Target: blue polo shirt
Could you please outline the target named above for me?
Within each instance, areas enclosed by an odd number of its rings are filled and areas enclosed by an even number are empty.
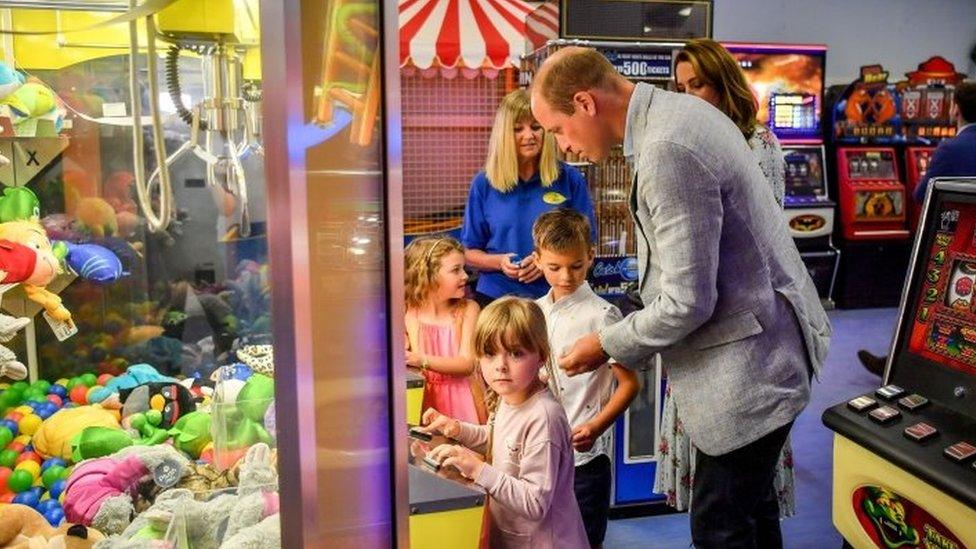
[[[559,177],[548,187],[543,187],[538,173],[527,181],[520,180],[518,185],[507,193],[501,193],[491,186],[484,172],[479,173],[473,178],[465,211],[461,240],[465,248],[478,249],[490,254],[515,253],[521,260],[533,252],[532,226],[536,218],[543,213],[559,207],[571,208],[583,213],[589,218],[594,240],[596,226],[593,206],[584,177],[578,170],[561,162]],[[536,299],[545,294],[550,287],[543,277],[530,284],[521,283],[506,276],[500,271],[480,273],[476,290],[491,297],[514,295]]]

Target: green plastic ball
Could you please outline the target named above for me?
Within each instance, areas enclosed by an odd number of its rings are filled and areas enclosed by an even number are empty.
[[[72,389],[81,382],[81,381],[80,377],[74,377],[70,378],[67,384],[66,389],[70,392],[71,388]]]
[[[42,482],[45,488],[50,489],[53,484],[62,478],[65,471],[65,467],[58,465],[54,465],[48,468],[41,474]]]
[[[8,449],[0,451],[0,466],[8,467],[13,468],[17,458],[19,457],[19,451]]]
[[[37,381],[31,385],[32,388],[36,388],[38,390],[43,394],[47,394],[51,386],[50,382],[42,379]]]
[[[94,373],[89,372],[84,374],[79,377],[80,381],[86,386],[90,388],[97,384],[97,378]]]
[[[34,479],[29,471],[21,469],[22,470],[15,470],[10,476],[7,481],[8,487],[12,492],[17,493],[23,492],[32,486]]]
[[[0,448],[6,447],[14,438],[13,434],[8,427],[4,426],[0,426]]]

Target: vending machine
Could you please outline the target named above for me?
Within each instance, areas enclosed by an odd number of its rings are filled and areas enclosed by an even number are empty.
[[[836,204],[828,189],[821,122],[824,102],[824,78],[827,47],[822,45],[767,44],[728,42],[723,44],[739,63],[758,101],[757,119],[776,135],[781,144],[785,162],[784,214],[791,233],[825,306],[833,307],[833,288],[841,253],[833,243]]]
[[[832,516],[834,525],[850,546],[860,549],[880,547],[976,547],[976,335],[976,178],[936,180],[921,215],[882,387],[826,409],[822,421],[834,432]]]

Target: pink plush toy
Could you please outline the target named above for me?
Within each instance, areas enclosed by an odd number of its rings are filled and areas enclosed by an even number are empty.
[[[76,466],[69,478],[66,486],[63,507],[68,521],[86,525],[91,525],[103,502],[108,498],[130,493],[136,486],[140,479],[149,474],[149,470],[137,456],[133,455],[121,460],[102,458],[85,461]]]

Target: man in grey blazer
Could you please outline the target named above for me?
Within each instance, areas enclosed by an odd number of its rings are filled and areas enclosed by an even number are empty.
[[[641,296],[645,307],[600,332],[582,337],[558,363],[571,375],[592,370],[611,357],[628,366],[645,362],[659,352],[667,368],[673,397],[691,442],[699,449],[691,506],[692,539],[697,547],[767,547],[781,545],[777,502],[771,486],[776,460],[794,419],[809,401],[811,376],[821,369],[829,343],[830,327],[814,286],[800,258],[772,194],[741,133],[722,112],[694,96],[667,92],[646,84],[633,84],[619,75],[601,54],[591,49],[574,47],[558,51],[541,66],[532,85],[532,111],[538,121],[555,136],[561,148],[600,163],[614,146],[622,145],[636,172],[629,199],[636,226]]]

